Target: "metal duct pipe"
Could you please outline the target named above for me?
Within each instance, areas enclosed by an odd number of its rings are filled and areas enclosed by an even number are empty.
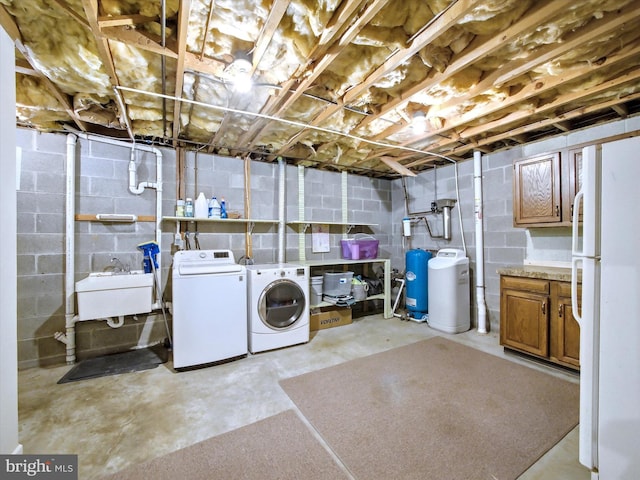
[[[486,334],[487,332],[484,275],[484,250],[483,227],[483,205],[482,174],[482,154],[478,151],[474,151],[474,192],[475,229],[476,251],[476,295],[477,317],[477,333]]]
[[[443,238],[446,240],[451,240],[451,207],[445,206],[447,207],[443,207]]]
[[[279,180],[278,225],[278,263],[285,263],[285,230],[286,226],[285,217],[285,192],[286,188],[285,173],[285,163],[282,157],[278,157]]]

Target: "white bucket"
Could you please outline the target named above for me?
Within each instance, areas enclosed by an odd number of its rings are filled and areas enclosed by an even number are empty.
[[[310,301],[310,305],[317,305],[322,302],[323,288],[323,276],[311,276]]]
[[[352,295],[355,301],[362,301],[366,299],[368,294],[368,284],[364,283],[358,283],[360,284],[352,283]]]

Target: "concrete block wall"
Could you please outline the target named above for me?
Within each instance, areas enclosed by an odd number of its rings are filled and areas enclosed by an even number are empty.
[[[41,134],[29,130],[17,129],[17,143],[20,153],[17,215],[18,351],[20,368],[65,363],[65,345],[52,338],[55,331],[65,332],[65,244],[66,134]],[[155,216],[155,190],[148,189],[138,196],[128,192],[128,166],[131,150],[123,147],[78,139],[76,146],[76,214],[121,213]],[[107,270],[113,266],[111,259],[115,257],[133,270],[142,269],[142,253],[137,248],[138,244],[155,238],[154,222],[112,223],[75,221],[75,282],[92,272]],[[76,354],[79,359],[157,342],[166,337],[166,331],[157,314],[126,317],[124,326],[116,329],[109,328],[104,321],[84,321],[76,323]],[[156,155],[141,152],[136,160],[138,167],[138,181],[155,182]],[[163,165],[176,164],[169,150]],[[163,279],[167,277],[167,259],[163,258]],[[169,183],[176,184],[172,172]]]
[[[499,331],[499,278],[496,272],[499,267],[511,264],[522,264],[525,253],[525,229],[514,229],[512,223],[512,160],[520,154],[516,149],[482,157],[484,214],[485,294],[488,328],[493,331]],[[443,248],[466,249],[471,269],[469,298],[472,315],[472,328],[477,327],[476,296],[475,198],[473,160],[467,160],[457,164],[459,198],[451,212],[451,241],[431,237],[424,221],[412,224],[412,237],[402,239],[402,219],[405,214],[404,189],[401,179],[393,181],[394,229],[395,237],[401,239],[394,250],[393,263],[400,271],[405,271],[405,254],[407,250],[418,248],[435,252]],[[451,164],[445,164],[414,177],[404,179],[408,200],[408,213],[429,211],[431,202],[437,199],[457,199],[455,173],[455,167]],[[441,214],[427,214],[426,218],[434,235],[443,235],[443,219]],[[460,213],[462,217],[463,238],[460,233]]]
[[[508,150],[482,156],[485,275],[485,295],[488,313],[489,328],[495,332],[499,330],[500,293],[498,269],[503,266],[553,262],[561,266],[571,259],[571,229],[567,227],[513,228],[513,161],[546,152],[556,151],[587,143],[596,143],[618,135],[640,130],[640,116],[636,116],[513,148]],[[460,202],[452,211],[452,238],[450,242],[430,238],[423,224],[414,229],[410,241],[401,238],[401,221],[405,214],[404,191],[402,180],[394,180],[392,187],[393,209],[393,265],[404,271],[404,254],[408,248],[439,249],[444,247],[461,248],[462,243],[456,210],[461,207],[466,245],[472,273],[471,285],[472,317],[472,326],[476,327],[475,296],[475,223],[473,177],[473,160],[458,163],[459,174]],[[450,164],[405,180],[410,212],[429,210],[430,201],[436,198],[455,198],[454,169]]]
[[[19,369],[65,363],[65,345],[52,338],[56,331],[65,331],[65,193],[66,135],[39,133],[19,128],[17,142],[21,154],[17,212],[18,336]],[[139,196],[128,191],[128,164],[132,150],[127,146],[78,139],[76,166],[76,214],[121,213],[155,216],[155,190],[147,189]],[[143,256],[136,245],[155,238],[154,222],[114,223],[75,221],[75,281],[81,280],[91,272],[108,269],[114,256],[133,269],[141,269]],[[81,359],[159,342],[167,338],[161,311],[155,311],[148,315],[127,316],[123,327],[112,329],[102,320],[77,322],[76,327],[77,359]],[[201,190],[209,199],[212,194],[225,198],[230,211],[237,211],[244,216],[244,160],[201,153],[187,152],[185,160],[186,193],[195,199]],[[274,220],[270,223],[256,223],[252,229],[253,257],[254,263],[272,263],[277,261],[278,234],[279,164],[252,161],[250,167],[251,219]],[[349,220],[358,223],[377,223],[373,228],[355,230],[375,235],[380,241],[380,257],[390,252],[391,181],[347,175]],[[305,188],[305,216],[312,221],[342,221],[342,174],[303,168]],[[246,254],[245,225],[202,222],[186,222],[191,234],[198,230],[200,246],[204,249],[232,249],[237,260]],[[171,302],[171,263],[177,226],[175,221],[165,219],[161,224],[161,277],[164,299]],[[161,148],[163,177],[162,216],[174,216],[176,201],[176,157],[174,149]],[[286,220],[298,220],[299,167],[285,165],[286,194],[285,204]],[[134,157],[137,165],[137,182],[155,182],[156,157],[153,153],[137,152]],[[285,226],[286,238],[286,261],[295,262],[299,257],[299,236],[296,226]],[[339,242],[343,230],[331,231],[331,252],[325,255],[329,258],[340,258]],[[310,229],[304,236],[306,257],[312,258]]]
[[[344,238],[367,238],[371,236],[379,241],[378,257],[389,258],[391,247],[391,181],[304,168],[302,177],[304,182],[304,213],[299,212],[298,205],[299,181],[295,181],[293,185],[288,186],[288,204],[287,217],[289,221],[302,219],[309,222],[343,222],[342,200],[346,201],[347,221],[363,225],[353,227],[349,229],[340,225],[330,225],[330,251],[325,253],[313,252],[312,243],[312,226],[307,227],[303,234],[298,233],[306,227],[292,226],[288,229],[287,242],[287,259],[292,262],[300,258],[300,251],[303,247],[306,260],[324,260],[341,258],[340,240]],[[346,198],[343,199],[343,176],[346,175]],[[296,179],[300,179],[299,170]]]

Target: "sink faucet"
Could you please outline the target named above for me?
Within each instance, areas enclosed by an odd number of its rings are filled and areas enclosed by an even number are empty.
[[[112,257],[111,262],[113,265],[113,269],[114,273],[128,273],[130,272],[130,268],[128,264],[124,265],[117,257]]]

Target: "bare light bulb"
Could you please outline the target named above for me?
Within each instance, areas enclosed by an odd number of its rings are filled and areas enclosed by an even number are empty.
[[[242,58],[235,59],[227,68],[225,73],[232,84],[234,91],[241,93],[247,92],[251,89],[252,85],[251,73],[252,65],[249,60]]]
[[[417,134],[421,133],[425,133],[427,129],[427,124],[425,112],[417,111],[413,114],[412,123],[412,128],[413,132]]]

